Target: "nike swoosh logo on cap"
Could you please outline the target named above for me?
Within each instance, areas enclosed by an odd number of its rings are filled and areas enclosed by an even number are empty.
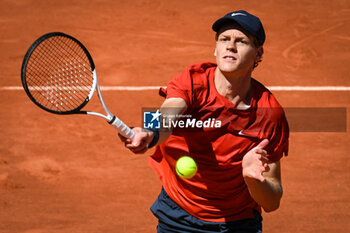
[[[242,13],[232,13],[231,16],[235,16],[239,15],[248,16],[246,14]]]

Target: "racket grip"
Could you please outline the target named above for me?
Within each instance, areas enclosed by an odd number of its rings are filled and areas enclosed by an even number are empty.
[[[110,124],[114,126],[121,135],[125,137],[130,139],[134,137],[135,135],[134,131],[130,128],[123,122],[117,117],[114,116],[114,119]]]

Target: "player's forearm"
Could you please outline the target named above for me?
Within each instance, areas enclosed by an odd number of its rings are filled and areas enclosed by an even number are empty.
[[[164,142],[168,139],[172,132],[171,130],[166,130],[168,131],[160,131],[159,134],[159,139],[158,144],[162,144]]]
[[[279,208],[280,202],[283,192],[283,190],[281,184],[278,180],[269,177],[264,181],[266,182],[262,182],[258,180],[249,178],[245,178],[245,181],[247,185],[251,195],[254,200],[263,208],[265,212],[270,212],[275,210]]]
[[[186,103],[183,99],[179,98],[170,98],[172,99],[168,99],[162,104],[161,108],[162,118],[165,125],[162,124],[162,128],[159,132],[159,137],[158,144],[160,144],[166,141],[172,133],[172,125],[166,125],[170,123],[168,122],[173,122],[177,120],[178,116],[179,115],[183,113],[186,109],[187,108]]]

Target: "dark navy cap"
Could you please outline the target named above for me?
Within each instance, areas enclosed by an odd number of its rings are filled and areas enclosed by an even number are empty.
[[[265,40],[265,34],[263,26],[259,18],[245,11],[241,10],[229,13],[223,17],[219,19],[212,25],[212,29],[216,32],[218,32],[223,25],[230,22],[235,22],[248,32],[257,39],[258,43],[260,46],[264,44]]]

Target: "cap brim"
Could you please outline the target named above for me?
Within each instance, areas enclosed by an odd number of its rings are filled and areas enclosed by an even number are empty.
[[[223,25],[231,22],[235,22],[236,23],[242,27],[242,25],[235,20],[231,18],[222,18],[218,20],[212,25],[212,27],[213,31],[218,32]]]
[[[234,19],[230,18],[222,18],[218,20],[212,25],[212,29],[216,32],[218,32],[225,24],[232,23],[236,23],[241,29],[242,30],[251,35],[255,37],[257,36],[252,32],[249,26]]]

